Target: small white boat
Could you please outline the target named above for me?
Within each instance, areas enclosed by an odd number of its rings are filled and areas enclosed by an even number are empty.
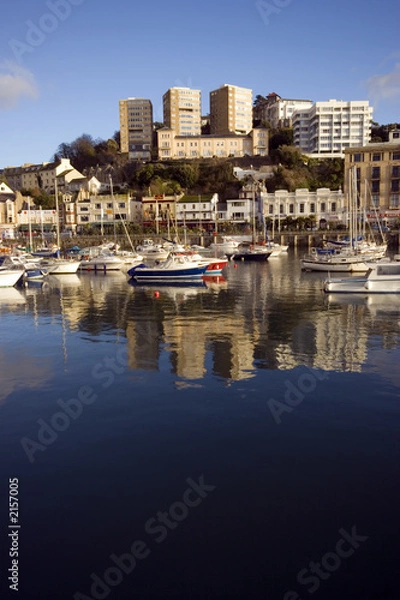
[[[288,251],[289,246],[288,245],[284,245],[277,243],[271,243],[266,246],[272,251],[271,257],[280,256],[284,253],[287,253]]]
[[[365,294],[378,293],[400,293],[400,263],[393,261],[382,261],[375,263],[370,263],[367,273],[363,276],[350,277],[341,279],[328,279],[324,281],[324,291],[328,293],[345,293],[356,294],[361,293]]]
[[[32,256],[28,254],[20,254],[18,255],[8,255],[5,259],[3,263],[3,267],[21,268],[24,270],[23,277],[24,281],[30,281],[42,279],[44,278],[46,274],[44,270],[40,267],[40,263],[41,259]]]
[[[239,242],[233,238],[226,236],[222,236],[222,242],[215,242],[210,244],[210,249],[216,252],[216,253],[227,254],[227,255],[232,254],[237,250],[239,246]]]
[[[100,254],[100,255],[81,261],[80,266],[81,269],[87,271],[117,271],[122,269],[126,265],[123,259],[112,254]]]
[[[301,261],[301,268],[306,271],[345,272],[365,272],[369,269],[368,261],[376,258],[373,254],[369,255],[353,253],[344,250],[340,251],[326,252],[327,253],[320,252],[316,249],[312,249],[312,253],[305,255]]]
[[[144,239],[143,244],[136,247],[136,251],[143,256],[143,259],[158,260],[166,260],[170,252],[170,248],[166,248],[159,244],[155,244],[152,239]]]
[[[12,287],[17,284],[19,280],[23,277],[24,269],[19,267],[6,267],[0,266],[0,287]]]
[[[119,251],[114,255],[118,258],[123,262],[123,268],[127,269],[137,265],[143,262],[143,256],[134,251]]]
[[[45,274],[58,275],[66,275],[78,273],[77,272],[80,265],[80,261],[64,259],[43,259],[39,264],[39,268],[43,270]]]

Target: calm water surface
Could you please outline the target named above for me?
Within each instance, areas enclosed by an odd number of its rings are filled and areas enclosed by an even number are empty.
[[[399,595],[399,481],[400,297],[332,297],[320,291],[324,275],[300,272],[298,256],[271,258],[267,264],[228,264],[225,281],[210,282],[204,287],[132,286],[122,273],[55,277],[43,286],[0,291],[0,390],[2,521],[2,598],[41,599],[239,598],[286,599],[397,599]],[[19,595],[9,589],[11,531],[18,531]],[[8,478],[18,478],[18,530],[9,528]]]

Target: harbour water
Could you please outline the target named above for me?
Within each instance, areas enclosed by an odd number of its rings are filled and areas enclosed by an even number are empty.
[[[17,578],[20,599],[204,599],[213,598],[308,599],[398,599],[399,443],[400,401],[400,300],[398,296],[333,297],[322,293],[323,273],[301,273],[298,256],[288,254],[261,264],[229,263],[225,279],[187,287],[130,285],[122,273],[85,273],[51,278],[45,285],[0,291],[0,391],[2,519],[2,597],[13,597],[11,574]],[[17,480],[17,514],[17,522],[10,519],[8,496],[9,479]],[[18,564],[12,562],[12,549],[18,552]]]

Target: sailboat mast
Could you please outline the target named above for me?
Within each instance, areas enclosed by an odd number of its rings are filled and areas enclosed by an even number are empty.
[[[113,183],[111,175],[109,175],[110,189],[111,196],[112,200],[113,220],[114,243],[115,245],[116,243],[116,225],[115,218],[116,220],[115,210],[115,206],[113,190]]]
[[[31,253],[32,249],[32,234],[31,215],[30,207],[31,205],[31,198],[32,197],[28,196],[28,221],[29,241],[29,250]]]
[[[357,230],[357,172],[356,167],[353,167],[352,174],[352,184],[351,205],[351,209],[352,231],[352,247],[354,250],[356,246]]]
[[[58,195],[58,186],[57,177],[55,177],[55,199],[56,219],[56,242],[58,249],[60,246],[60,231],[59,216]]]

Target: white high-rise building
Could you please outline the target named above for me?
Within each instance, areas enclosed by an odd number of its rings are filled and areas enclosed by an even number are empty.
[[[316,102],[309,108],[296,110],[293,116],[294,144],[300,148],[303,153],[326,156],[343,156],[346,148],[365,145],[369,143],[371,136],[371,127],[373,110],[368,101],[344,101],[330,100],[325,102]]]
[[[253,110],[254,118],[262,122],[268,122],[270,126],[274,129],[292,126],[293,114],[297,111],[309,109],[314,103],[310,100],[293,99],[283,98],[274,92],[273,92],[266,96],[265,101]]]

